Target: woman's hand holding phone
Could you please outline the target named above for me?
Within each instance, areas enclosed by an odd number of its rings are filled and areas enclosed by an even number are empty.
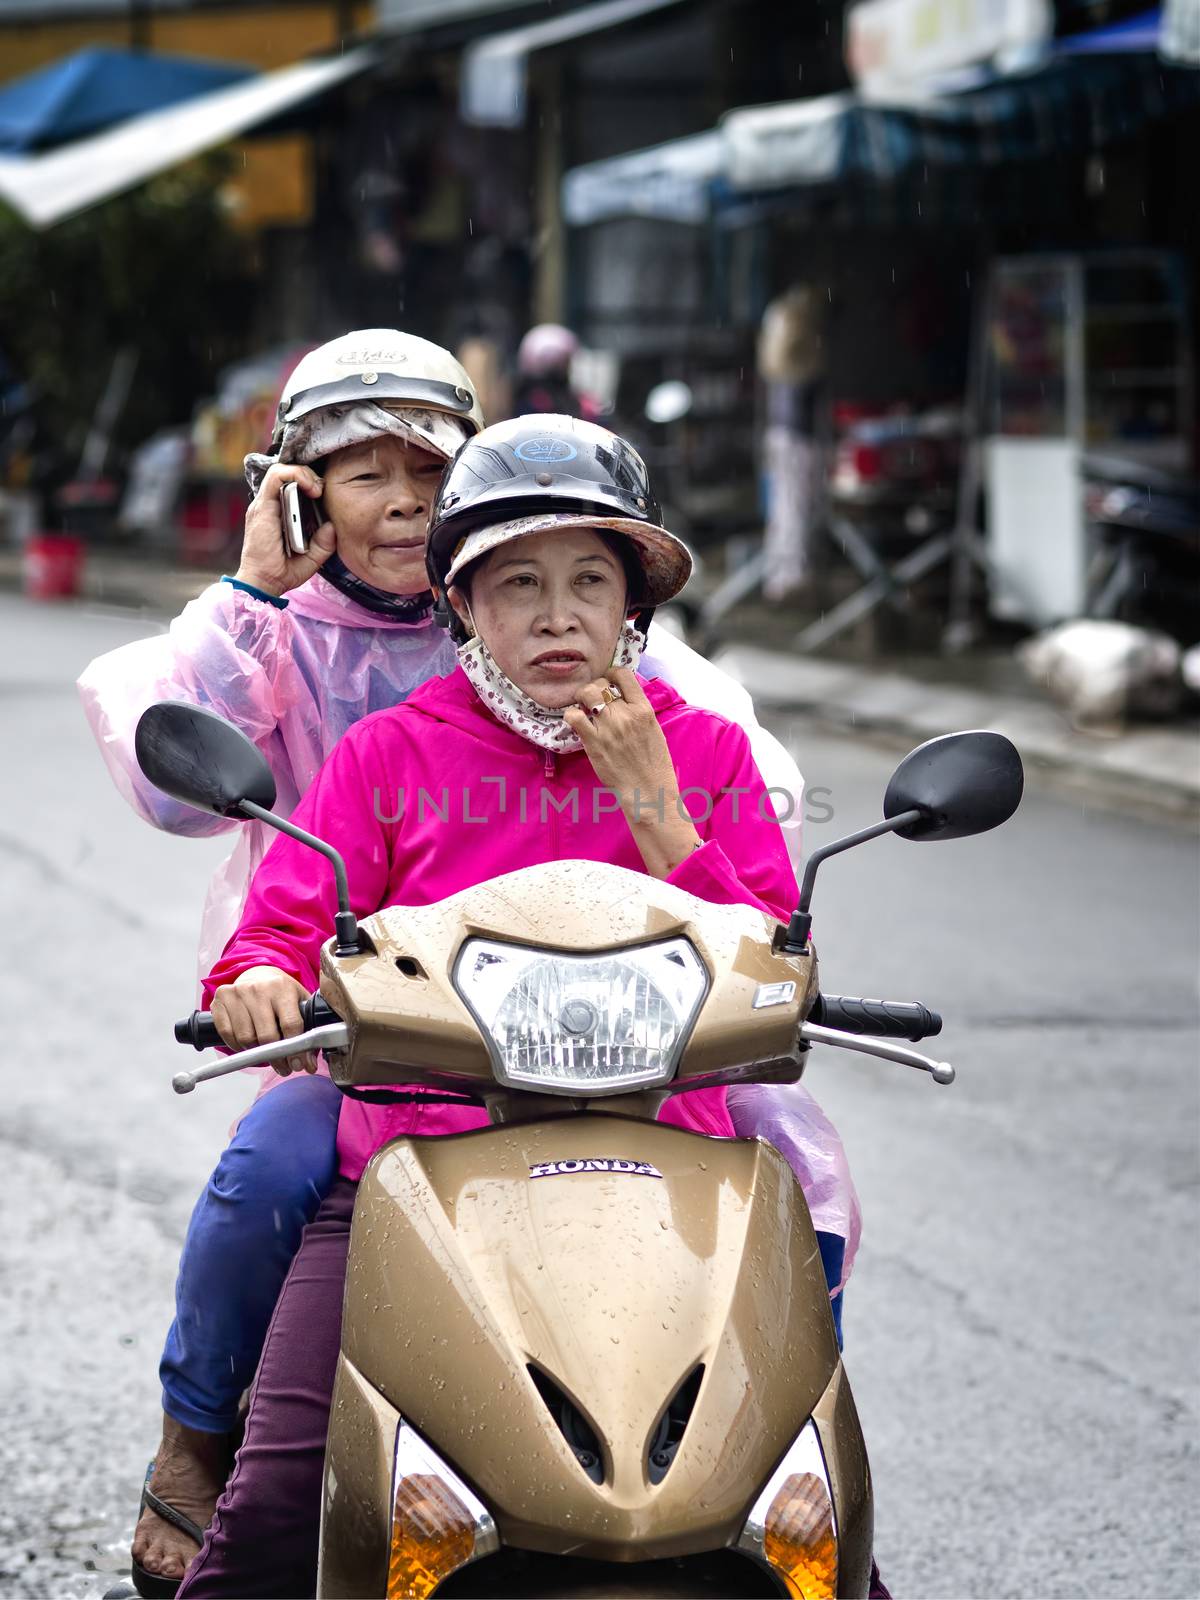
[[[309,467],[294,463],[275,464],[268,470],[246,514],[243,546],[236,578],[265,592],[279,596],[307,581],[332,554],[337,544],[332,523],[322,517],[303,553],[294,552],[288,541],[281,498],[287,485],[295,485],[299,495],[319,507],[322,479]]]

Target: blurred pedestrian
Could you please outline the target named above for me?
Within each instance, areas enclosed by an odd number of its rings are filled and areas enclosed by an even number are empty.
[[[498,341],[486,332],[470,334],[462,339],[456,350],[457,357],[469,377],[477,395],[485,417],[502,418],[512,414],[512,384]]]
[[[577,391],[571,383],[571,366],[581,346],[577,336],[564,326],[552,322],[533,326],[522,338],[517,355],[518,378],[513,402],[515,415],[547,413],[579,417],[591,421],[597,421],[601,408],[593,398]]]
[[[819,520],[823,483],[823,453],[819,437],[819,413],[825,369],[823,317],[819,298],[813,286],[799,283],[771,302],[763,316],[758,343],[758,369],[765,386],[765,429],[763,439],[763,468],[766,488],[765,571],[763,587],[767,599],[780,600],[801,587],[810,577],[813,537]]]

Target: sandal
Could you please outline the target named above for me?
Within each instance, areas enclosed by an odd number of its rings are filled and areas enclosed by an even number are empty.
[[[148,1508],[169,1524],[196,1541],[198,1547],[203,1543],[204,1531],[200,1526],[156,1495],[148,1486],[156,1464],[153,1460],[149,1463],[142,1492],[138,1515]],[[132,1560],[131,1567],[132,1582],[137,1594],[145,1600],[173,1600],[182,1582],[182,1577],[167,1577],[144,1569],[136,1560]]]

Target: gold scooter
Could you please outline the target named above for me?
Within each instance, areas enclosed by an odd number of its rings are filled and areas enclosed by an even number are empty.
[[[588,860],[526,867],[424,907],[390,907],[356,923],[338,853],[270,812],[275,785],[258,751],[232,726],[196,707],[164,702],[144,714],[136,741],[143,772],[173,797],[226,815],[258,818],[317,848],[334,864],[340,908],[302,1034],[175,1076],[178,1093],[217,1075],[319,1048],[344,1093],[375,1098],[398,1084],[471,1098],[487,1107],[491,1126],[448,1137],[399,1137],[377,1152],[362,1177],[353,1219],[339,1358],[326,1455],[318,1592],[323,1597],[714,1595],[866,1596],[874,1517],[867,1455],[833,1325],[821,1256],[803,1194],[784,1158],[763,1140],[713,1139],[654,1120],[667,1097],[708,1086],[799,1080],[811,1044],[837,1045],[922,1069],[945,1085],[954,1069],[882,1037],[920,1038],[941,1025],[922,1005],[821,997],[808,932],[815,871],[823,858],[886,832],[932,841],[996,827],[1017,809],[1024,779],[1016,749],[991,731],[949,735],[914,750],[890,780],[881,824],[824,847],[807,862],[799,908],[786,928],[748,906],[713,905],[654,878]],[[203,1013],[176,1028],[198,1048],[220,1041]]]

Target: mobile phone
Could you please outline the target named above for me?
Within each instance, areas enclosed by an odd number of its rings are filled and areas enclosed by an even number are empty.
[[[303,493],[296,482],[287,482],[281,491],[281,510],[284,550],[289,556],[304,555],[313,536],[324,520],[321,502]]]

